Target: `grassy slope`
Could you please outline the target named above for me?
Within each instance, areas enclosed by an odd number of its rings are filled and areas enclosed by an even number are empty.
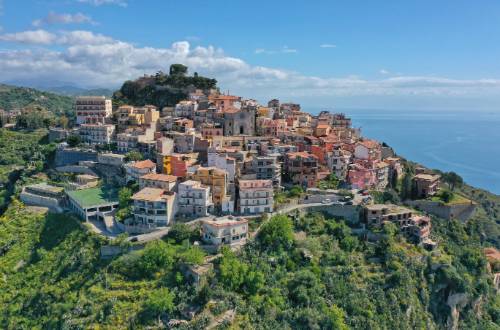
[[[458,189],[458,192],[477,203],[477,210],[475,215],[467,222],[470,229],[477,237],[485,246],[493,246],[500,250],[500,196],[491,193],[485,190],[473,187],[468,185],[464,185]]]

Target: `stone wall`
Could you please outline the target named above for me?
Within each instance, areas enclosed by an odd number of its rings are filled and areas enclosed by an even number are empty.
[[[417,209],[439,217],[448,220],[453,219],[457,219],[463,222],[467,221],[469,218],[475,214],[476,205],[473,203],[465,203],[461,204],[445,205],[439,202],[424,200],[419,200],[415,201],[410,201],[406,203],[409,205]]]
[[[310,206],[304,207],[299,210],[300,213],[303,214],[314,212],[324,213],[331,217],[340,218],[344,219],[348,222],[354,224],[360,222],[361,218],[361,210],[359,206],[349,205],[312,205]]]

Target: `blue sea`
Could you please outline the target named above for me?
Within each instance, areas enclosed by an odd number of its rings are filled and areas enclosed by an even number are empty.
[[[361,127],[362,135],[382,141],[393,147],[398,154],[408,159],[422,164],[430,168],[439,169],[443,171],[453,171],[461,175],[468,184],[485,189],[500,196],[500,111],[495,112],[479,111],[419,111],[357,110],[348,109],[342,111],[352,118],[354,127]]]

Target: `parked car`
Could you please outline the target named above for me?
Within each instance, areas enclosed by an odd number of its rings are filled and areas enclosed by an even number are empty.
[[[341,200],[341,201],[346,202],[351,200],[352,198],[349,196],[344,196]]]
[[[327,204],[331,202],[331,200],[327,198],[325,199],[323,199],[322,202],[323,204]]]

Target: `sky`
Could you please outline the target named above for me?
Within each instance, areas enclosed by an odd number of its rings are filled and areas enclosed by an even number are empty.
[[[485,109],[489,111],[500,111],[500,0],[425,0],[316,1],[163,0],[0,0],[0,81],[33,86],[52,87],[71,85],[90,88],[100,87],[116,89],[126,80],[168,69],[171,63],[183,63],[193,72],[216,78],[222,90],[264,102],[272,98],[298,102],[312,108],[365,108],[431,110]]]

